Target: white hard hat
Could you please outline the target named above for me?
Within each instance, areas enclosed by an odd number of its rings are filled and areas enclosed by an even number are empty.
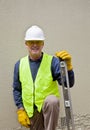
[[[33,26],[31,26],[27,31],[26,30],[25,41],[34,40],[40,40],[44,41],[45,39],[44,34],[41,28],[35,25]]]

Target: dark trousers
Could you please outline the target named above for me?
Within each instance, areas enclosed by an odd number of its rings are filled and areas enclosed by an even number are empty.
[[[34,116],[30,119],[31,123],[30,130],[55,130],[57,125],[59,114],[59,107],[60,109],[59,105],[60,107],[59,101],[60,100],[56,97],[52,95],[49,96],[45,99],[43,107],[41,112],[39,113],[40,112],[36,112]]]

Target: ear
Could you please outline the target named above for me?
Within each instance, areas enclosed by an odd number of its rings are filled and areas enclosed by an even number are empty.
[[[44,47],[44,43],[43,41],[42,48]]]
[[[27,42],[25,40],[25,45],[27,45]]]
[[[27,47],[27,42],[25,40],[25,46],[27,49],[28,45]]]
[[[43,42],[43,47],[44,45],[44,40]]]

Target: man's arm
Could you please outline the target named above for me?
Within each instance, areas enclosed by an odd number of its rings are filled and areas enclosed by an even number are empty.
[[[53,57],[53,59],[52,59],[51,71],[52,71],[53,80],[55,81],[56,80],[58,81],[59,85],[61,85],[61,74],[60,73],[61,70],[60,70],[60,61],[59,58],[56,57]],[[69,84],[70,84],[70,87],[73,87],[74,84],[74,71],[73,70],[70,70],[68,71],[68,76],[69,76]],[[66,86],[66,82],[65,82],[65,86]],[[66,81],[66,80],[65,80]]]
[[[21,108],[23,108],[22,98],[22,94],[21,83],[19,79],[19,67],[20,61],[19,61],[15,64],[14,68],[14,72],[13,81],[13,95],[15,103],[18,109]]]

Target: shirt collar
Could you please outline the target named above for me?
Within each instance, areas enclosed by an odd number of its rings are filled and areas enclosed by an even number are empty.
[[[30,56],[29,59],[32,63],[33,62],[41,62],[41,61],[43,57],[43,51],[42,54],[40,58],[34,61],[35,60],[30,59]]]

